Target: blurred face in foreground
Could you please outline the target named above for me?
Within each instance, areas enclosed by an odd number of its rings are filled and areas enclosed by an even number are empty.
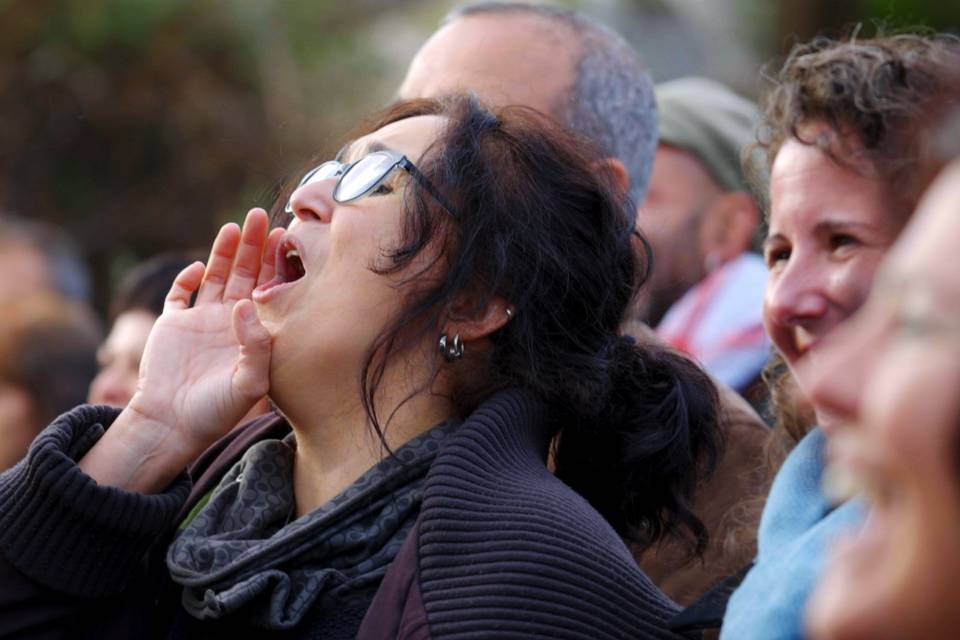
[[[960,214],[960,163],[954,162],[930,188],[906,232],[886,261],[870,299],[861,312],[828,340],[830,348],[823,360],[806,372],[814,400],[853,425],[829,444],[830,476],[838,494],[864,493],[873,508],[861,532],[839,543],[809,610],[809,627],[817,639],[838,640],[921,638],[925,640],[956,638],[960,627],[960,592],[955,585],[960,572],[960,305]]]
[[[798,371],[796,365],[801,358],[817,361],[821,354],[822,339],[858,309],[867,298],[878,265],[899,231],[899,226],[886,205],[885,184],[837,163],[818,146],[790,139],[778,152],[771,171],[769,233],[764,245],[764,256],[769,269],[763,313],[765,327],[775,346],[783,356],[804,396],[810,397],[807,373],[816,367],[808,367]],[[836,421],[815,404],[818,423],[829,434]],[[813,139],[825,131],[824,127],[811,126],[804,133],[804,139]]]

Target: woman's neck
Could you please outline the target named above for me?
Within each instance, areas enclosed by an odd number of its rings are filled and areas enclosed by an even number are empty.
[[[285,412],[295,434],[297,445],[293,474],[294,491],[297,517],[307,514],[332,499],[389,454],[372,427],[359,399],[359,390],[337,402],[325,402],[326,407],[314,407],[311,411]],[[402,385],[403,392],[398,394],[378,393],[378,415],[385,433],[386,444],[394,451],[408,441],[449,417],[453,412],[451,403],[447,397],[425,392],[419,393],[406,402],[392,415],[390,410],[397,406],[409,394],[406,385]],[[398,388],[385,380],[381,389]]]

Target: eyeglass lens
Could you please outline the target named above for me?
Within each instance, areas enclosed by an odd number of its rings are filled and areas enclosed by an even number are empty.
[[[348,202],[360,197],[369,191],[397,165],[397,159],[388,154],[380,152],[374,152],[362,158],[348,168],[336,185],[333,196],[339,202]],[[331,179],[340,175],[343,170],[344,165],[336,161],[329,161],[318,166],[306,174],[299,184],[298,188],[323,180]],[[287,213],[292,213],[292,202],[288,200],[285,209]]]
[[[387,154],[375,152],[366,156],[355,163],[346,173],[338,184],[334,192],[335,199],[340,202],[347,202],[363,195],[375,186],[377,182],[384,178],[389,171],[397,163],[396,159]]]

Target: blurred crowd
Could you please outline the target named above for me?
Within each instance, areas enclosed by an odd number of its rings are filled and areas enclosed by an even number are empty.
[[[639,56],[609,25],[552,5],[482,2],[451,13],[412,59],[392,104],[338,154],[291,180],[270,214],[254,209],[241,227],[226,225],[209,250],[158,254],[128,270],[113,291],[105,325],[90,306],[89,272],[71,238],[19,211],[0,220],[0,637],[220,637],[227,634],[338,638],[437,637],[945,639],[960,635],[960,483],[960,266],[951,254],[960,238],[960,37],[921,32],[796,43],[755,102],[712,80],[692,76],[653,85]]]

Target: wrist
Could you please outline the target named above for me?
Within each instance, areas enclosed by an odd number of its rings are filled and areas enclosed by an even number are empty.
[[[150,494],[160,493],[206,448],[205,444],[189,442],[172,426],[146,416],[131,402],[119,415],[108,430],[78,463],[81,470],[102,485],[111,486],[126,490]]]

